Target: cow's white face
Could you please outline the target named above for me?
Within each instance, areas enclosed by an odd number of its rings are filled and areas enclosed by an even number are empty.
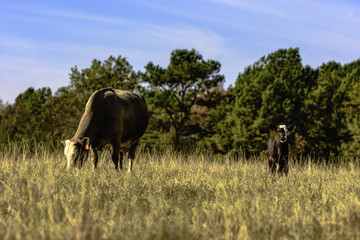
[[[77,141],[69,140],[70,139],[66,140],[62,143],[65,145],[64,151],[67,161],[66,167],[69,168],[70,168],[73,163],[75,165],[81,153],[81,146]]]

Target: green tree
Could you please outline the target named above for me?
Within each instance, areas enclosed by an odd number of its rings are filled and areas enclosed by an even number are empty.
[[[51,97],[52,93],[50,88],[43,88],[35,90],[34,88],[30,87],[23,93],[19,95],[16,99],[14,104],[6,109],[5,110],[0,123],[0,134],[1,138],[0,141],[5,144],[9,138],[14,142],[24,140],[35,140],[39,141],[43,140],[43,129],[41,123],[41,115],[45,104],[47,99]]]
[[[16,141],[23,139],[32,139],[38,142],[41,141],[53,146],[59,146],[60,140],[71,137],[74,133],[77,127],[87,101],[90,96],[95,90],[106,87],[110,87],[127,90],[133,90],[137,88],[138,78],[137,74],[132,70],[132,66],[125,59],[120,56],[116,58],[111,56],[103,62],[97,60],[93,60],[91,66],[80,71],[76,66],[71,69],[70,80],[70,86],[59,88],[53,97],[49,88],[36,89],[30,88],[16,98],[14,105],[8,107],[3,111],[0,129],[1,141],[5,142],[9,139]]]
[[[311,113],[311,118],[308,118],[309,123],[308,130],[309,141],[312,147],[312,152],[320,156],[327,158],[338,155],[341,139],[340,133],[344,127],[341,120],[344,116],[344,113],[342,109],[342,104],[344,97],[340,89],[342,79],[345,77],[345,73],[340,63],[331,62],[322,65],[319,69],[319,74],[316,87],[308,96],[306,103],[306,107]]]
[[[85,103],[81,98],[77,97],[77,94],[75,90],[70,90],[70,87],[60,87],[57,91],[52,97],[48,99],[44,105],[42,114],[41,115],[41,124],[44,131],[44,138],[48,144],[57,148],[61,146],[59,141],[70,137],[74,134],[77,128],[80,119],[82,115],[84,110]]]
[[[199,100],[201,94],[212,88],[222,84],[224,80],[224,76],[219,74],[221,65],[218,61],[212,60],[204,60],[202,55],[194,49],[190,50],[185,49],[179,50],[172,51],[170,58],[170,63],[167,68],[160,67],[159,65],[155,65],[151,62],[145,66],[146,71],[142,76],[142,80],[147,86],[147,100],[150,106],[149,109],[153,119],[156,124],[155,129],[160,127],[165,130],[172,132],[172,141],[174,148],[178,147],[182,137],[190,134],[188,130],[190,125],[189,120],[192,108]]]
[[[2,99],[0,99],[0,121],[1,123],[2,116],[4,111],[6,107],[6,105],[4,105]]]
[[[224,152],[230,149],[238,150],[242,150],[246,152],[258,152],[266,149],[266,143],[268,136],[268,125],[271,123],[276,124],[283,123],[296,125],[299,130],[298,136],[306,135],[306,124],[308,116],[304,113],[304,101],[307,95],[316,84],[316,71],[313,71],[308,67],[303,68],[298,48],[292,48],[288,49],[282,49],[263,57],[252,65],[246,68],[243,73],[239,74],[235,86],[231,91],[226,104],[217,108],[211,113],[212,117],[219,116],[213,120],[212,128],[217,132],[211,138],[217,147],[216,151]]]
[[[116,57],[111,56],[103,62],[95,59],[92,61],[91,66],[80,71],[78,70],[77,66],[71,68],[70,79],[70,86],[59,88],[55,94],[46,104],[43,113],[43,128],[47,130],[48,141],[55,145],[59,145],[60,140],[71,137],[75,132],[86,105],[88,99],[94,91],[106,87],[111,87],[117,89],[130,90],[132,91],[138,89],[138,76],[132,69],[132,67],[126,59],[120,56]]]
[[[235,97],[234,92],[234,88],[230,86],[229,88],[220,95],[216,105],[212,108],[211,108],[207,118],[206,132],[205,133],[199,144],[202,148],[206,149],[211,150],[215,153],[227,153],[233,149],[233,135],[232,130],[234,122],[229,113],[232,113]]]
[[[234,147],[245,149],[251,152],[266,149],[266,142],[268,135],[268,126],[270,123],[277,124],[281,123],[294,124],[301,129],[302,124],[300,119],[305,119],[301,112],[305,95],[314,84],[302,78],[303,69],[298,48],[291,49],[281,49],[262,58],[254,64],[252,68],[247,68],[244,73],[239,75],[235,87],[236,93],[235,106],[231,116],[235,119],[234,140]]]
[[[342,80],[340,90],[345,96],[342,106],[345,116],[343,120],[343,125],[347,127],[345,128],[349,135],[349,138],[345,138],[341,143],[341,151],[343,155],[351,156],[353,157],[360,156],[360,59],[344,66],[346,77]]]
[[[132,67],[126,59],[120,56],[116,58],[111,55],[108,59],[103,62],[99,60],[94,59],[90,67],[83,69],[80,72],[76,66],[71,68],[70,79],[70,84],[69,89],[74,91],[77,97],[81,99],[85,104],[87,100],[93,92],[99,89],[106,87],[111,87],[115,89],[132,90],[136,89],[138,85],[138,75],[133,71]]]

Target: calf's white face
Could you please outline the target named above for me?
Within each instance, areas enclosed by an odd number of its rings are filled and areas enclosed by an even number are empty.
[[[278,133],[280,133],[280,142],[283,143],[287,141],[288,131],[288,129],[286,125],[280,125],[278,128]]]

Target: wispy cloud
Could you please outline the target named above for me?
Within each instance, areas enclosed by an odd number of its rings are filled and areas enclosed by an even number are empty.
[[[221,36],[217,34],[210,30],[206,30],[195,28],[186,27],[178,28],[174,29],[165,27],[157,26],[152,26],[152,28],[146,31],[150,38],[154,43],[158,43],[158,47],[165,45],[171,48],[194,48],[201,52],[210,56],[214,56],[223,54],[226,50],[225,45],[225,39]]]
[[[241,9],[259,13],[271,15],[275,16],[280,17],[288,16],[288,13],[280,8],[278,8],[276,4],[273,4],[273,1],[254,1],[234,0],[209,0],[209,1],[217,3],[226,5],[230,7],[235,7]]]
[[[48,16],[64,18],[91,21],[103,23],[120,24],[126,24],[130,22],[121,18],[115,17],[111,17],[93,14],[83,12],[79,11],[74,11],[66,9],[46,7],[42,6],[29,5],[5,4],[4,3],[0,5],[0,9],[4,10],[8,10],[15,11],[19,13],[25,13],[32,14],[38,16]]]
[[[1,53],[0,62],[0,72],[2,73],[0,77],[0,95],[3,100],[12,102],[19,91],[24,91],[31,86],[35,87],[50,86],[54,92],[58,87],[68,85],[69,81],[68,76],[71,67],[77,65],[80,69],[89,67],[92,59],[106,60],[110,55],[121,55],[127,58],[136,71],[143,71],[146,64],[150,61],[165,67],[169,62],[170,52],[177,48],[194,48],[206,57],[211,58],[223,55],[226,50],[223,39],[210,31],[204,31],[200,29],[192,28],[175,29],[149,24],[144,29],[140,29],[127,33],[133,37],[129,41],[140,40],[135,47],[129,44],[130,43],[117,45],[116,42],[123,42],[121,33],[115,32],[108,32],[111,40],[104,44],[89,41],[88,43],[60,42],[19,38],[11,36],[1,36],[3,49],[17,49],[6,55]]]
[[[77,65],[80,69],[89,67],[93,58],[101,60],[107,59],[111,55],[121,55],[127,58],[135,70],[141,70],[150,61],[164,66],[168,64],[171,51],[178,48],[194,48],[206,58],[216,59],[222,63],[222,73],[226,76],[227,85],[234,82],[238,73],[261,57],[280,48],[299,47],[304,63],[316,67],[329,60],[348,62],[359,58],[360,54],[360,3],[350,0],[343,1],[307,0],[284,0],[264,1],[230,0],[168,1],[124,0],[111,2],[111,7],[102,3],[95,6],[86,2],[71,4],[55,4],[55,2],[28,2],[20,0],[15,2],[0,2],[0,86],[0,99],[12,101],[19,92],[15,92],[9,97],[10,88],[16,90],[15,81],[24,91],[29,85],[44,86],[52,78],[56,84],[50,85],[54,88],[68,84],[68,75],[72,66]]]
[[[67,85],[69,80],[64,73],[66,71],[66,67],[45,61],[41,61],[22,57],[8,56],[2,55],[0,59],[0,70],[1,74],[0,79],[0,95],[4,102],[8,101],[13,102],[15,98],[19,93],[24,91],[31,86],[36,88],[45,87],[51,87],[55,92],[58,87]]]

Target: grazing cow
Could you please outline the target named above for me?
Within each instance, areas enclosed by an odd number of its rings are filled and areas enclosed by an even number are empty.
[[[123,154],[129,152],[129,166],[128,171],[132,170],[133,161],[135,157],[135,150],[138,144],[140,137],[145,133],[148,123],[148,114],[146,100],[139,94],[127,91],[117,90],[110,88],[104,88],[94,92],[89,99],[86,105],[85,111],[81,119],[76,132],[72,139],[69,139],[62,142],[65,146],[64,152],[67,159],[66,167],[69,168],[72,166],[82,166],[88,155],[89,150],[95,168],[97,167],[98,159],[97,151],[102,149],[105,146],[113,146],[112,160],[115,165],[115,169],[118,169],[118,164],[120,159],[120,169],[122,169]]]
[[[288,151],[289,153],[288,144],[288,140],[287,138],[289,131],[293,131],[295,128],[295,126],[291,126],[287,127],[286,125],[280,125],[277,127],[273,125],[269,125],[270,131],[270,137],[268,141],[269,167],[270,171],[275,174],[276,170],[281,174],[283,173],[288,174]]]

